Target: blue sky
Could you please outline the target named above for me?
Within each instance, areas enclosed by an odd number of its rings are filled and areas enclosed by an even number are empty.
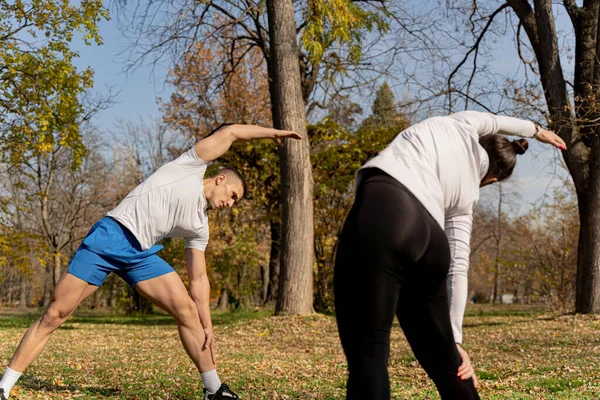
[[[163,83],[168,69],[160,65],[155,68],[143,66],[130,73],[124,72],[125,65],[121,53],[128,42],[120,32],[115,17],[109,21],[104,21],[99,24],[99,30],[104,42],[101,46],[86,46],[79,42],[75,42],[75,48],[80,55],[75,64],[80,68],[91,67],[94,71],[94,92],[107,93],[107,87],[112,87],[115,92],[119,92],[116,104],[111,108],[99,114],[94,120],[94,124],[104,131],[109,131],[114,128],[114,124],[118,119],[133,120],[156,117],[160,115],[157,104],[157,97],[168,98],[171,89]]]
[[[104,111],[94,119],[94,124],[105,133],[110,133],[118,119],[135,121],[155,118],[160,116],[157,104],[157,97],[168,98],[171,89],[163,83],[168,69],[163,66],[152,67],[143,66],[130,73],[124,72],[123,55],[120,55],[128,41],[119,31],[115,17],[109,21],[103,21],[98,25],[104,41],[102,46],[86,46],[79,42],[73,43],[80,56],[76,63],[81,69],[89,65],[95,72],[95,80],[94,91],[102,93],[110,86],[118,92],[117,103],[111,108]],[[506,190],[518,193],[515,197],[516,207],[522,211],[527,210],[530,203],[537,201],[545,194],[551,194],[554,187],[563,185],[563,178],[566,174],[556,161],[561,159],[555,150],[530,140],[530,150],[524,155],[520,157],[511,181],[505,185]],[[518,60],[514,44],[508,40],[498,43],[498,50],[503,56],[496,66],[506,72],[518,69]],[[482,198],[493,198],[498,189],[491,188],[482,190]],[[363,108],[370,109],[370,103]]]

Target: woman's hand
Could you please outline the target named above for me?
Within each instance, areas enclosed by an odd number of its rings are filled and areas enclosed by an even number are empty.
[[[535,138],[536,139],[541,142],[550,144],[562,150],[566,150],[566,144],[563,139],[558,136],[554,132],[538,127],[539,130]]]
[[[473,383],[476,389],[478,386],[478,382],[475,374],[474,369],[470,361],[469,355],[467,353],[461,346],[458,342],[456,345],[460,356],[462,360],[462,364],[459,366],[458,375],[460,379],[465,380],[471,378],[473,379]]]

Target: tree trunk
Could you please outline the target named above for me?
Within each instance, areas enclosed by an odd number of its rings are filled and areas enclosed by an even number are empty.
[[[32,282],[29,282],[28,286],[27,284],[27,306],[29,307],[33,306],[33,299],[34,291]]]
[[[56,287],[61,275],[61,270],[62,266],[61,261],[61,255],[59,251],[55,250],[53,254],[53,258],[54,262],[53,267],[53,287]]]
[[[223,287],[221,291],[220,297],[218,301],[218,307],[216,307],[220,310],[227,310],[229,307],[229,297],[227,288]]]
[[[270,224],[271,236],[271,247],[269,263],[269,276],[268,291],[265,303],[274,303],[277,298],[277,294],[279,286],[281,242],[281,221],[278,217],[278,219],[271,220]]]
[[[579,198],[580,226],[578,253],[578,262],[576,288],[576,311],[582,313],[600,313],[600,188],[600,140],[597,135],[593,140],[592,146],[589,184],[585,198]]]
[[[113,308],[116,304],[115,282],[113,279],[109,279],[107,283],[106,282],[107,288],[106,307]]]
[[[544,91],[550,118],[557,133],[566,141],[568,149],[562,153],[574,182],[577,193],[581,226],[578,246],[576,311],[584,313],[600,313],[600,305],[599,240],[600,218],[598,214],[599,194],[600,163],[598,159],[598,133],[597,123],[591,122],[598,119],[598,107],[597,94],[600,71],[598,57],[600,42],[598,38],[599,5],[595,2],[588,2],[579,7],[570,7],[575,14],[570,15],[575,29],[575,78],[573,83],[575,106],[571,103],[560,61],[558,39],[552,11],[552,2],[548,0],[535,0],[535,12],[527,2],[516,0],[508,0],[523,26],[533,47],[540,70],[540,78]]]
[[[13,306],[12,301],[13,286],[14,285],[10,284],[8,286],[8,292],[7,296],[8,302],[8,306],[11,307]]]
[[[130,314],[137,313],[143,314],[147,314],[151,312],[152,308],[152,303],[138,292],[134,288],[132,291],[131,304],[131,308],[132,309],[128,310]]]
[[[499,298],[499,289],[500,271],[501,265],[500,261],[501,251],[501,241],[502,227],[501,223],[502,213],[502,185],[500,182],[498,185],[498,191],[499,199],[498,197],[497,218],[496,243],[496,254],[494,274],[493,288],[493,292],[491,300],[491,304],[497,302]]]
[[[20,276],[20,284],[19,305],[19,309],[23,309],[27,307],[27,281],[24,276]]]
[[[313,183],[308,139],[306,129],[306,122],[300,77],[294,8],[292,0],[267,0],[270,42],[271,47],[268,66],[273,122],[276,128],[297,131],[302,137],[302,141],[286,140],[280,152],[282,203],[282,226],[281,271],[276,313],[294,315],[312,313],[313,290],[312,286],[313,250],[314,231],[313,226]]]
[[[45,307],[49,304],[52,292],[53,284],[52,273],[52,269],[50,265],[50,263],[49,262],[46,266],[46,277],[44,285],[43,306]]]
[[[257,299],[257,304],[265,304],[267,300],[268,295],[269,283],[269,265],[267,264],[268,265],[264,265],[260,266],[261,270],[262,286],[259,299]]]
[[[598,52],[600,44],[598,40],[599,18],[600,5],[596,2],[587,2],[579,10],[579,17],[575,22],[576,32],[575,85],[574,90],[577,116],[580,122],[578,134],[582,141],[588,145],[589,150],[581,154],[572,154],[567,151],[566,161],[576,186],[580,218],[580,227],[578,251],[575,305],[577,313],[600,313],[600,212],[598,208],[600,202],[600,129],[595,121],[600,117],[598,98],[599,72]],[[572,168],[578,164],[570,160],[586,164],[586,168]]]

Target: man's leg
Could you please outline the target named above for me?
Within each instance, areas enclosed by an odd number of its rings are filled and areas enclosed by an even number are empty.
[[[152,279],[141,281],[136,284],[135,289],[152,302],[170,314],[175,319],[182,343],[187,353],[201,373],[216,369],[209,349],[203,350],[205,336],[203,328],[200,322],[198,311],[196,305],[189,295],[186,288],[178,274],[175,271]]]
[[[178,274],[163,260],[155,253],[137,264],[131,266],[118,274],[131,285],[135,285],[135,289],[141,294],[175,318],[181,341],[187,353],[194,363],[200,373],[204,389],[205,400],[216,400],[225,399],[234,400],[239,398],[226,384],[222,384],[216,371],[210,347],[203,349],[206,338],[196,303],[192,299]]]
[[[65,273],[59,281],[53,293],[51,301],[41,316],[27,331],[23,337],[8,366],[12,370],[21,373],[35,360],[42,351],[47,343],[52,333],[56,329],[70,317],[78,305],[86,298],[98,289],[98,286],[93,285],[69,273]],[[15,383],[3,378],[0,385],[0,389],[4,389],[6,397],[14,384]]]

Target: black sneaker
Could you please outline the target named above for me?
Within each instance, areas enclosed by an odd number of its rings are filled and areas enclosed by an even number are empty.
[[[4,389],[0,388],[0,400],[7,400],[7,398],[4,393]]]
[[[206,389],[204,389],[204,400],[230,400],[235,399],[239,400],[240,398],[233,392],[229,389],[228,385],[223,383],[220,387],[216,393],[211,393]]]

